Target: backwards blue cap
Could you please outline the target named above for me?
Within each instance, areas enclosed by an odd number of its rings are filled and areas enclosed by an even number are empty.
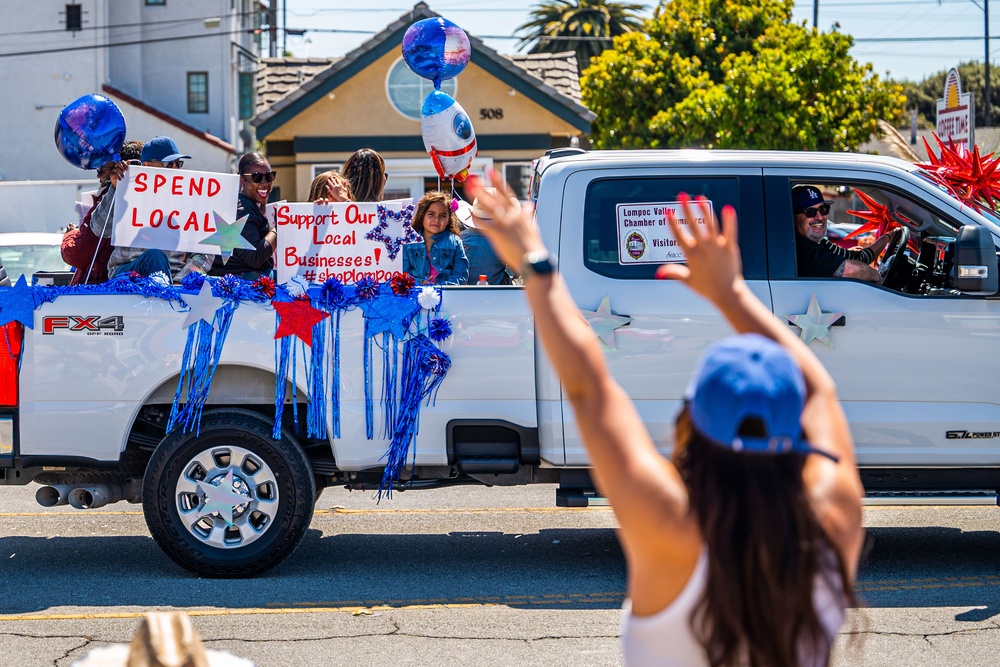
[[[687,390],[688,408],[693,427],[714,443],[734,451],[780,454],[794,452],[805,454],[818,453],[837,461],[837,457],[809,445],[802,437],[801,417],[806,395],[805,383],[799,367],[784,348],[766,337],[756,334],[744,334],[727,338],[710,346],[702,358]],[[762,422],[765,435],[761,437],[741,435],[740,430],[744,420],[754,417]]]

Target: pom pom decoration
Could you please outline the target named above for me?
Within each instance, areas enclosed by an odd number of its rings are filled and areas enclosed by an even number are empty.
[[[392,277],[390,282],[392,291],[396,296],[406,296],[415,284],[415,280],[409,273],[398,273]]]
[[[418,302],[421,307],[426,310],[433,310],[441,303],[441,297],[438,291],[432,287],[422,287],[419,292],[418,297]]]
[[[444,318],[436,318],[431,321],[428,330],[428,335],[431,340],[438,343],[442,342],[447,339],[452,335],[452,329],[449,321]]]
[[[425,98],[421,111],[421,128],[424,145],[432,160],[439,177],[443,179],[454,179],[463,183],[468,174],[468,168],[478,153],[476,136],[470,119],[462,106],[446,93],[434,90]]]
[[[471,58],[471,46],[467,35],[459,26],[441,17],[423,19],[411,25],[404,35],[402,43],[403,58],[411,70],[423,78],[433,81],[436,89],[440,88],[441,81],[453,78],[463,71]]]
[[[54,137],[57,149],[63,157],[73,165],[82,169],[97,169],[109,162],[120,160],[119,152],[125,140],[126,128],[124,116],[115,103],[106,97],[90,93],[75,100],[62,109],[56,123]]]
[[[365,276],[355,283],[357,297],[359,301],[369,301],[377,295],[378,291],[378,282],[369,276]]]

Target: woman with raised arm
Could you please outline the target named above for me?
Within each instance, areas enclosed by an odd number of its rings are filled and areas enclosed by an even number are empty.
[[[860,482],[850,433],[831,377],[808,348],[753,295],[742,278],[735,211],[729,206],[722,210],[722,226],[683,228],[672,217],[667,221],[688,262],[660,267],[659,277],[680,280],[715,305],[739,334],[712,345],[701,360],[677,420],[673,461],[659,455],[633,404],[610,374],[594,334],[582,318],[535,227],[530,210],[508,206],[509,186],[492,195],[477,181],[466,187],[494,215],[482,226],[504,262],[521,270],[537,331],[570,400],[592,464],[595,482],[615,510],[628,569],[628,598],[623,608],[622,641],[627,665],[688,665],[781,667],[825,665],[849,603],[863,541]],[[700,202],[701,214],[714,221],[709,207]],[[682,197],[686,216],[692,218],[691,202]]]

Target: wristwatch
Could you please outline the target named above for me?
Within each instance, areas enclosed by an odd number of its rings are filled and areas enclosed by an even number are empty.
[[[534,251],[526,253],[523,259],[521,270],[522,279],[526,279],[533,275],[545,275],[553,273],[557,270],[557,259],[555,255],[543,250],[544,251]]]

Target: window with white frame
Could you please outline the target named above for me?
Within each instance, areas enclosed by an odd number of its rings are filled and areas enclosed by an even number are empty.
[[[394,108],[404,116],[410,119],[419,121],[421,117],[421,109],[425,98],[434,88],[433,82],[419,76],[410,69],[401,57],[391,68],[387,77],[386,87],[388,99]],[[442,82],[441,91],[454,98],[457,87],[455,79],[449,79]]]

